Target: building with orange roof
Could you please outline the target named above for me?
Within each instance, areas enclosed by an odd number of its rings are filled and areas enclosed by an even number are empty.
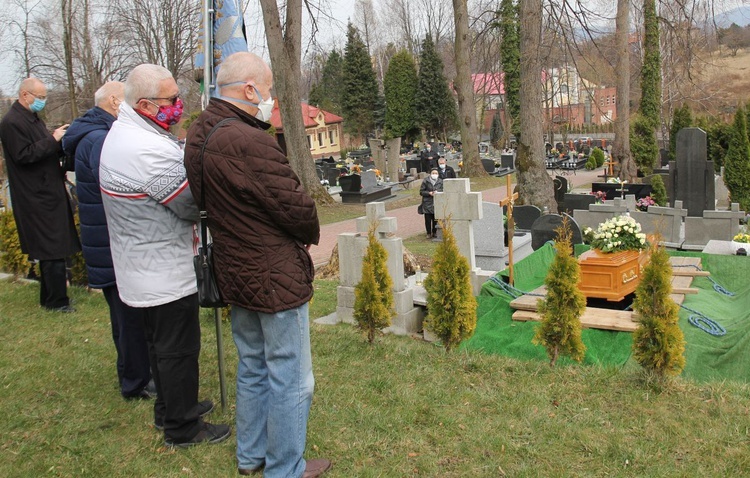
[[[314,159],[326,158],[331,156],[338,158],[342,149],[343,131],[343,118],[339,116],[303,102],[300,103],[308,146]],[[286,145],[278,102],[276,98],[270,121],[276,132],[276,137],[282,149],[286,152]]]

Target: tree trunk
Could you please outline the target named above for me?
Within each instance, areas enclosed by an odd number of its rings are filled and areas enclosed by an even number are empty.
[[[630,64],[628,39],[629,33],[630,4],[629,0],[617,0],[616,29],[616,48],[618,60],[617,69],[620,73],[617,77],[616,92],[616,116],[614,128],[615,132],[615,140],[613,144],[612,159],[617,165],[618,175],[621,179],[632,182],[637,178],[637,167],[630,151],[630,113],[629,109],[630,87]]]
[[[453,0],[453,4],[455,24],[455,49],[456,77],[454,83],[454,88],[458,96],[459,114],[459,121],[461,133],[463,165],[461,169],[461,177],[473,177],[488,176],[480,161],[478,149],[478,134],[476,120],[476,107],[474,101],[470,56],[471,44],[467,4],[467,0]]]
[[[285,26],[283,34],[276,0],[260,0],[272,67],[277,81],[273,84],[278,96],[288,160],[307,191],[318,204],[332,204],[333,200],[325,188],[321,185],[315,169],[315,165],[307,144],[300,103],[299,80],[301,75],[300,64],[302,7],[301,0],[288,0],[286,4]]]
[[[541,209],[548,207],[550,211],[556,211],[557,207],[554,198],[553,182],[546,170],[544,163],[545,155],[543,139],[543,124],[542,111],[543,93],[541,77],[542,63],[540,59],[542,27],[542,3],[538,0],[520,0],[519,5],[520,30],[521,84],[519,95],[520,99],[519,130],[517,157],[519,204],[534,204]]]
[[[79,116],[78,111],[76,93],[76,86],[73,69],[72,33],[72,0],[62,0],[61,4],[63,23],[63,44],[68,92],[70,106],[71,116],[69,120],[71,121]]]

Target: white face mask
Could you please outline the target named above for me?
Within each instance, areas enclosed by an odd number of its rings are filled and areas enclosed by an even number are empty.
[[[446,165],[444,164],[439,164],[440,169],[445,169],[446,167]]]
[[[438,178],[438,174],[431,174],[431,178],[434,180],[437,180]]]
[[[272,112],[274,105],[273,98],[269,96],[269,98],[263,100],[257,105],[258,111],[255,116],[261,121],[268,122],[271,118]]]

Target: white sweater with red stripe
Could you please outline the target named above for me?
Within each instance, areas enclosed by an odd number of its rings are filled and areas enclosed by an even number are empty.
[[[102,149],[100,165],[100,183],[104,208],[106,213],[116,279],[121,299],[132,307],[151,307],[168,303],[197,292],[196,279],[192,263],[195,250],[195,224],[199,218],[199,212],[189,189],[183,159],[183,145],[172,135],[138,114],[127,103],[122,103],[118,117],[108,134]]]

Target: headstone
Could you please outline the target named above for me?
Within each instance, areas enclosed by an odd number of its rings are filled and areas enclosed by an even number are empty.
[[[630,211],[625,200],[618,197],[611,201],[607,201],[602,204],[591,204],[587,210],[574,210],[573,215],[576,221],[581,228],[588,227],[595,229],[603,222],[613,217],[622,215]]]
[[[482,218],[473,224],[474,232],[474,244],[477,267],[485,270],[498,271],[505,269],[505,256],[507,255],[504,244],[503,210],[497,202],[482,202]]]
[[[374,163],[374,167],[378,169],[382,172],[385,172],[385,141],[381,139],[373,139],[369,139],[369,145],[372,152],[372,156]]]
[[[495,172],[495,163],[493,159],[484,158],[480,158],[485,171],[491,174]]]
[[[361,173],[361,185],[363,191],[368,191],[374,189],[377,185],[377,174],[372,170],[368,170]]]
[[[726,209],[730,206],[729,197],[729,192],[723,179],[724,173],[724,167],[722,167],[719,175],[715,175],[715,190],[716,208]]]
[[[566,208],[565,202],[565,198],[568,190],[568,182],[566,178],[561,176],[556,176],[553,180],[554,196],[558,206],[558,212],[564,212]]]
[[[501,167],[511,169],[515,169],[515,155],[511,153],[509,154],[505,153],[501,154]]]
[[[400,165],[401,136],[386,141],[386,155],[385,153],[386,163],[385,167],[381,170],[385,181],[394,181],[398,176],[398,172]]]
[[[666,166],[669,162],[669,151],[663,148],[659,150],[660,166]]]
[[[387,268],[393,282],[394,304],[395,316],[389,331],[399,335],[414,333],[420,331],[424,312],[421,308],[414,306],[414,289],[409,286],[404,276],[402,239],[395,236],[397,222],[395,217],[386,217],[385,204],[381,202],[371,202],[366,205],[366,216],[356,219],[356,233],[345,233],[338,236],[340,276],[337,292],[337,320],[354,324],[354,289],[361,279],[363,258],[368,244],[368,233],[372,224],[377,223],[375,232],[377,240],[382,244],[388,255]]]
[[[596,204],[596,197],[591,194],[586,194],[566,193],[564,196],[564,200],[565,210],[562,212],[566,212],[569,214],[574,214],[573,211],[580,210],[588,211],[590,205]]]
[[[530,231],[533,224],[541,215],[541,211],[538,207],[531,205],[521,205],[513,207],[513,215],[516,229],[523,231]]]
[[[703,211],[703,215],[701,218],[689,217],[685,217],[685,240],[683,244],[683,249],[690,250],[702,250],[710,240],[731,240],[739,231],[739,220],[745,217],[745,211],[740,211],[738,203],[732,203],[730,211],[719,211],[711,210]]]
[[[564,212],[562,215],[554,214],[547,214],[540,217],[533,223],[531,230],[532,241],[531,244],[533,250],[537,250],[549,241],[554,241],[557,235],[555,231],[563,224],[563,218],[567,218],[572,232],[571,245],[583,243],[581,229],[575,220]]]
[[[704,210],[715,210],[714,162],[707,160],[707,134],[699,128],[683,128],[677,133],[676,144],[676,167],[675,200],[681,200],[688,211],[688,217],[702,217]]]
[[[650,206],[647,212],[634,211],[629,214],[641,225],[642,231],[646,234],[651,234],[658,233],[661,237],[661,242],[664,246],[672,248],[680,248],[683,242],[682,233],[683,218],[687,217],[687,210],[682,208],[682,201],[676,201],[675,208],[669,207]]]
[[[421,167],[421,161],[418,159],[407,159],[406,162],[406,169],[409,171],[413,170],[411,169],[416,169],[416,172],[422,172]],[[413,175],[416,176],[416,174]]]
[[[470,269],[475,276],[476,265],[473,222],[482,218],[483,210],[481,204],[481,192],[471,192],[469,178],[457,178],[455,179],[444,179],[443,184],[443,191],[435,194],[435,218],[440,219],[450,218],[452,223],[453,231],[459,251],[469,262]],[[473,279],[474,291],[477,295],[481,286]],[[499,226],[502,227],[502,221]]]

